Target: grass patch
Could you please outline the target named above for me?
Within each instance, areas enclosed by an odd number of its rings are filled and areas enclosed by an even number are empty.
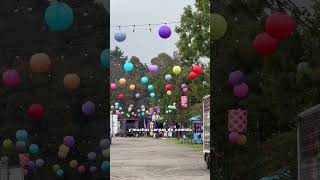
[[[193,144],[193,142],[191,140],[187,141],[186,140],[184,144],[182,141],[183,140],[179,140],[175,138],[170,138],[166,139],[160,139],[163,141],[167,143],[178,144],[184,145],[196,151],[203,151],[203,145],[201,144]]]

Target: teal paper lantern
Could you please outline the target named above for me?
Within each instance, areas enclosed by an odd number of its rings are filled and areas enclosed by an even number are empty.
[[[124,68],[125,72],[129,72],[133,71],[134,66],[133,65],[131,62],[127,62],[124,64]]]
[[[104,49],[106,50],[103,50],[100,57],[102,66],[105,68],[110,68],[110,50],[108,49]]]
[[[57,176],[62,177],[64,175],[64,171],[62,169],[58,169],[60,170],[57,170],[56,174],[57,172]]]
[[[46,23],[51,30],[54,31],[64,31],[71,27],[71,24],[72,26],[74,20],[74,16],[72,8],[70,6],[63,2],[56,2],[54,3],[53,3],[46,9],[45,14],[45,19]]]
[[[110,163],[108,161],[104,161],[101,166],[102,171],[106,173],[109,172],[110,168]]]
[[[155,97],[155,93],[150,93],[150,97],[153,97],[151,98]]]
[[[148,85],[148,89],[149,91],[153,91],[154,88],[153,85]]]
[[[29,147],[29,153],[33,154],[37,154],[39,152],[39,148],[38,145],[35,144],[31,144]]]
[[[119,107],[119,110],[122,111],[124,109],[121,107]]]
[[[17,141],[24,141],[24,142],[28,140],[28,134],[26,130],[18,130],[16,133],[16,137]]]
[[[119,106],[119,103],[117,102],[116,101],[115,106]]]
[[[141,79],[141,83],[144,84],[148,83],[148,77],[142,77]]]

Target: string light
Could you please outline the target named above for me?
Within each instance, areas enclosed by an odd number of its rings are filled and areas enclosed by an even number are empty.
[[[157,26],[165,24],[165,25],[172,24],[179,24],[182,22],[165,22],[163,23],[157,23],[151,24],[153,23],[143,24],[139,24],[123,25],[115,25],[110,27],[115,28],[119,28],[119,29],[123,27],[133,27],[133,30],[136,26],[137,27],[149,26],[151,32],[151,26]]]

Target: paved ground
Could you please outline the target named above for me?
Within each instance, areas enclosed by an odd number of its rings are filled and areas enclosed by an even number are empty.
[[[114,180],[210,180],[210,174],[208,169],[207,171],[203,157],[202,152],[197,152],[184,145],[168,143],[163,140],[151,138],[124,138],[116,137],[118,138],[113,138],[111,148],[111,179]]]

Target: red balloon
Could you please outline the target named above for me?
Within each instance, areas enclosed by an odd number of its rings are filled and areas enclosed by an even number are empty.
[[[293,19],[288,14],[284,13],[276,12],[278,13],[274,13],[267,18],[265,26],[266,28],[266,32],[273,37],[280,40],[287,39],[292,36],[295,30],[295,23]]]
[[[119,98],[120,100],[124,99],[124,95],[123,94],[119,94]]]
[[[194,72],[190,72],[189,75],[189,79],[194,80],[196,79],[198,75]]]
[[[193,68],[193,70],[192,71],[197,74],[198,74],[198,75],[202,73],[202,67],[198,65],[194,65]]]
[[[257,53],[263,56],[268,57],[275,53],[278,49],[278,40],[270,36],[269,34],[265,33],[259,33],[261,34],[257,35],[254,41],[254,46],[256,50]]]
[[[28,115],[31,119],[35,120],[39,120],[43,118],[45,113],[44,107],[42,105],[38,104],[33,104],[29,107],[28,111]]]
[[[172,89],[172,85],[171,84],[167,84],[166,87],[167,92],[168,91]]]

